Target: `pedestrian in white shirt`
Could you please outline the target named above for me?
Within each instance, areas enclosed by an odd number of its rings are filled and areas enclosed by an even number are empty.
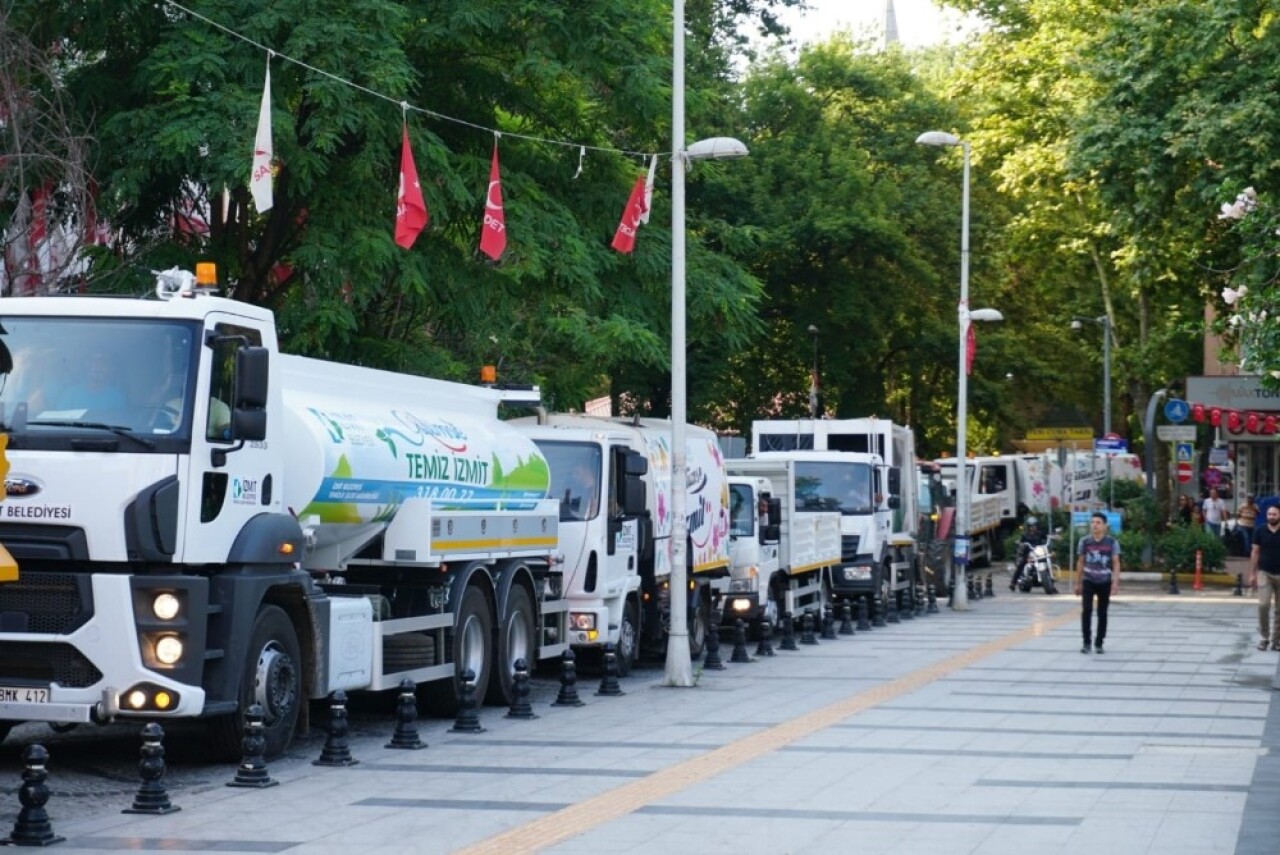
[[[1221,536],[1222,525],[1226,511],[1225,503],[1218,495],[1217,488],[1210,488],[1209,496],[1203,503],[1203,512],[1206,529],[1216,536]]]

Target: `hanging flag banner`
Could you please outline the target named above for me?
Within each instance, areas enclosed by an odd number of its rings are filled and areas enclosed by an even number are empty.
[[[495,139],[491,163],[491,169],[486,198],[480,242],[480,250],[494,260],[498,260],[504,252],[507,242],[497,143]]]
[[[965,371],[966,375],[971,374],[973,362],[976,355],[976,336],[973,325],[967,327],[966,336],[966,350]]]
[[[652,207],[652,200],[658,156],[653,154],[645,183],[644,198],[644,211],[640,221],[643,224],[648,224]]]
[[[644,202],[645,188],[645,177],[637,178],[611,245],[613,249],[623,253],[631,253],[634,249],[637,231],[647,210]]]
[[[411,248],[416,238],[429,222],[429,215],[422,192],[412,152],[406,123],[403,128],[402,143],[402,150],[397,201],[395,231],[395,243],[405,249]]]
[[[259,213],[269,210],[273,204],[272,171],[272,133],[270,95],[270,58],[268,57],[263,93],[261,101],[259,119],[255,141],[251,172],[250,189],[256,207]]]

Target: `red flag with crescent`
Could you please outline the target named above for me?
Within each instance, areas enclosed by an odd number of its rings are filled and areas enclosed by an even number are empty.
[[[634,186],[611,245],[616,250],[622,253],[631,253],[634,249],[637,231],[647,210],[647,206],[645,202],[646,188],[646,181],[645,177],[638,177]]]
[[[491,163],[491,171],[486,196],[480,243],[480,250],[494,260],[498,260],[503,253],[507,242],[497,143],[495,139]]]
[[[395,236],[395,243],[405,249],[411,248],[416,238],[429,222],[429,215],[422,192],[412,152],[406,123],[403,130],[402,143],[402,152],[396,213]]]

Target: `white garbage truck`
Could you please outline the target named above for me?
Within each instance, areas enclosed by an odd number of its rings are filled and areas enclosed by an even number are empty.
[[[886,605],[892,597],[901,608],[914,598],[921,576],[917,539],[919,518],[914,435],[910,429],[886,419],[870,417],[849,419],[767,420],[752,423],[753,459],[790,459],[802,464],[796,472],[796,510],[833,510],[841,513],[842,555],[838,571],[832,574],[831,593],[837,599],[878,596]]]
[[[471,671],[479,699],[509,701],[516,659],[533,664],[566,650],[567,611],[557,554],[559,517],[545,460],[531,441],[497,417],[503,392],[283,354],[270,311],[213,294],[215,271],[201,264],[196,275],[176,270],[159,274],[155,298],[43,297],[4,300],[0,312],[0,408],[10,447],[0,537],[19,563],[18,579],[0,583],[0,738],[20,720],[68,724],[130,719],[206,718],[217,753],[238,758],[247,707],[261,706],[269,755],[287,747],[307,702],[339,689],[388,689],[409,678],[427,704],[446,710],[457,706],[464,672]]]
[[[576,414],[544,414],[511,422],[537,445],[550,467],[551,496],[559,501],[560,554],[570,612],[570,642],[576,650],[598,657],[606,643],[614,644],[620,673],[627,674],[641,652],[665,649],[669,615],[672,550],[671,457],[672,426],[669,421],[647,418],[605,418]],[[690,655],[700,657],[710,623],[710,581],[727,575],[729,563],[728,489],[723,461],[714,432],[690,424],[686,428],[687,593]]]
[[[807,610],[819,613],[826,607],[834,573],[841,560],[841,514],[835,510],[797,510],[798,480],[804,479],[804,462],[763,458],[728,460],[730,500],[730,575],[713,584],[723,601],[722,624],[731,626],[740,618],[755,628],[763,621],[775,627],[783,614],[797,616]]]

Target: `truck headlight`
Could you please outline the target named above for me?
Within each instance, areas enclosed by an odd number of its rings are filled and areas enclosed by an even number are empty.
[[[173,593],[165,592],[157,595],[154,599],[152,605],[153,614],[159,619],[163,621],[170,621],[177,617],[180,610],[180,603],[177,597]]]
[[[184,651],[184,645],[179,637],[171,635],[166,635],[157,640],[155,647],[156,660],[165,665],[174,665],[181,659]]]
[[[581,631],[592,631],[596,629],[597,623],[596,613],[571,613],[570,618],[570,624],[573,629]]]

